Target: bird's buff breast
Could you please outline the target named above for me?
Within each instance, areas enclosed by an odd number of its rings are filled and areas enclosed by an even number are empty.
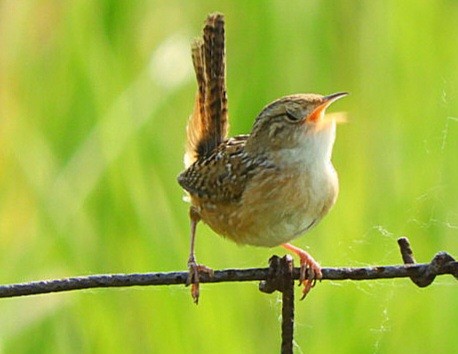
[[[273,247],[289,241],[303,234],[316,225],[334,204],[338,193],[338,187],[337,176],[330,162],[329,165],[312,173],[306,170],[302,171],[291,171],[290,173],[270,171],[256,175],[249,183],[240,200],[232,202],[220,203],[215,204],[209,201],[198,201],[192,198],[192,203],[197,209],[203,221],[207,224],[217,233],[230,239],[239,244],[246,244],[267,247]]]

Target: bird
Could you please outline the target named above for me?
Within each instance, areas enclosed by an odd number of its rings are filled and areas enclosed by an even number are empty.
[[[212,13],[207,16],[203,30],[203,36],[194,40],[191,45],[192,59],[197,81],[197,92],[193,112],[188,120],[186,149],[184,158],[185,169],[177,178],[179,184],[184,190],[190,203],[190,249],[187,284],[191,286],[191,294],[196,305],[199,300],[199,271],[213,274],[211,268],[197,263],[195,253],[196,228],[200,220],[218,234],[239,244],[266,247],[282,246],[299,257],[301,267],[299,283],[303,285],[303,298],[322,276],[321,267],[309,253],[289,243],[314,228],[335,204],[339,190],[338,177],[331,161],[331,157],[336,133],[336,119],[325,115],[325,111],[332,103],[349,94],[345,92],[323,95],[310,93],[288,95],[275,100],[263,108],[255,120],[250,134],[240,135],[228,138],[228,110],[226,84],[224,14]]]

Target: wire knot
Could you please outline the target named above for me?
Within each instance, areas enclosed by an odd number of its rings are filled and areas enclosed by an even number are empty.
[[[290,255],[286,255],[281,258],[275,255],[269,259],[269,267],[267,276],[266,280],[261,281],[259,285],[259,291],[266,293],[273,293],[274,291],[278,291],[283,292],[291,287],[294,281],[293,274],[294,268],[293,263],[293,259]]]
[[[457,263],[451,255],[445,252],[438,252],[427,267],[425,267],[423,271],[419,272],[412,268],[409,276],[413,283],[420,287],[426,287],[432,283],[437,275],[448,273],[453,275],[458,280],[458,268]],[[406,237],[398,238],[398,243],[404,264],[407,265],[412,265],[416,263],[409,241]]]

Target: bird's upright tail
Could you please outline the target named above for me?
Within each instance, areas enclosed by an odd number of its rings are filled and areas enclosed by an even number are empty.
[[[206,20],[202,38],[195,39],[192,43],[192,58],[198,87],[194,109],[187,126],[187,140],[185,158],[185,166],[189,167],[196,159],[210,155],[214,150],[226,137],[228,126],[227,101],[225,74],[225,43],[224,18],[221,13],[209,14]]]

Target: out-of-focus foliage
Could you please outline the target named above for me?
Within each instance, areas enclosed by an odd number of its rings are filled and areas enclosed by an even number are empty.
[[[306,248],[325,266],[353,266],[400,263],[395,239],[407,234],[419,261],[428,261],[440,249],[458,256],[458,3],[453,1],[219,1],[21,1],[0,1],[0,282],[5,283],[87,274],[115,272],[171,271],[185,269],[188,252],[188,216],[176,178],[181,169],[186,120],[192,109],[195,89],[189,50],[189,41],[199,34],[206,14],[216,10],[226,13],[228,86],[232,134],[249,132],[252,122],[264,105],[283,95],[300,92],[331,93],[350,90],[351,94],[331,109],[348,111],[349,123],[339,126],[333,161],[340,175],[341,193],[335,208],[314,231],[295,242]],[[90,291],[0,300],[0,353],[278,353],[280,342],[280,296],[260,294],[255,283],[203,285],[200,305],[196,308],[184,286]],[[427,289],[417,289],[408,280],[320,283],[304,302],[297,303],[296,318],[297,353],[410,353],[454,352],[458,346],[458,283],[450,277],[443,277]],[[218,237],[201,224],[197,244],[198,260],[214,268],[265,266],[271,253],[284,254],[284,250],[240,247]]]

